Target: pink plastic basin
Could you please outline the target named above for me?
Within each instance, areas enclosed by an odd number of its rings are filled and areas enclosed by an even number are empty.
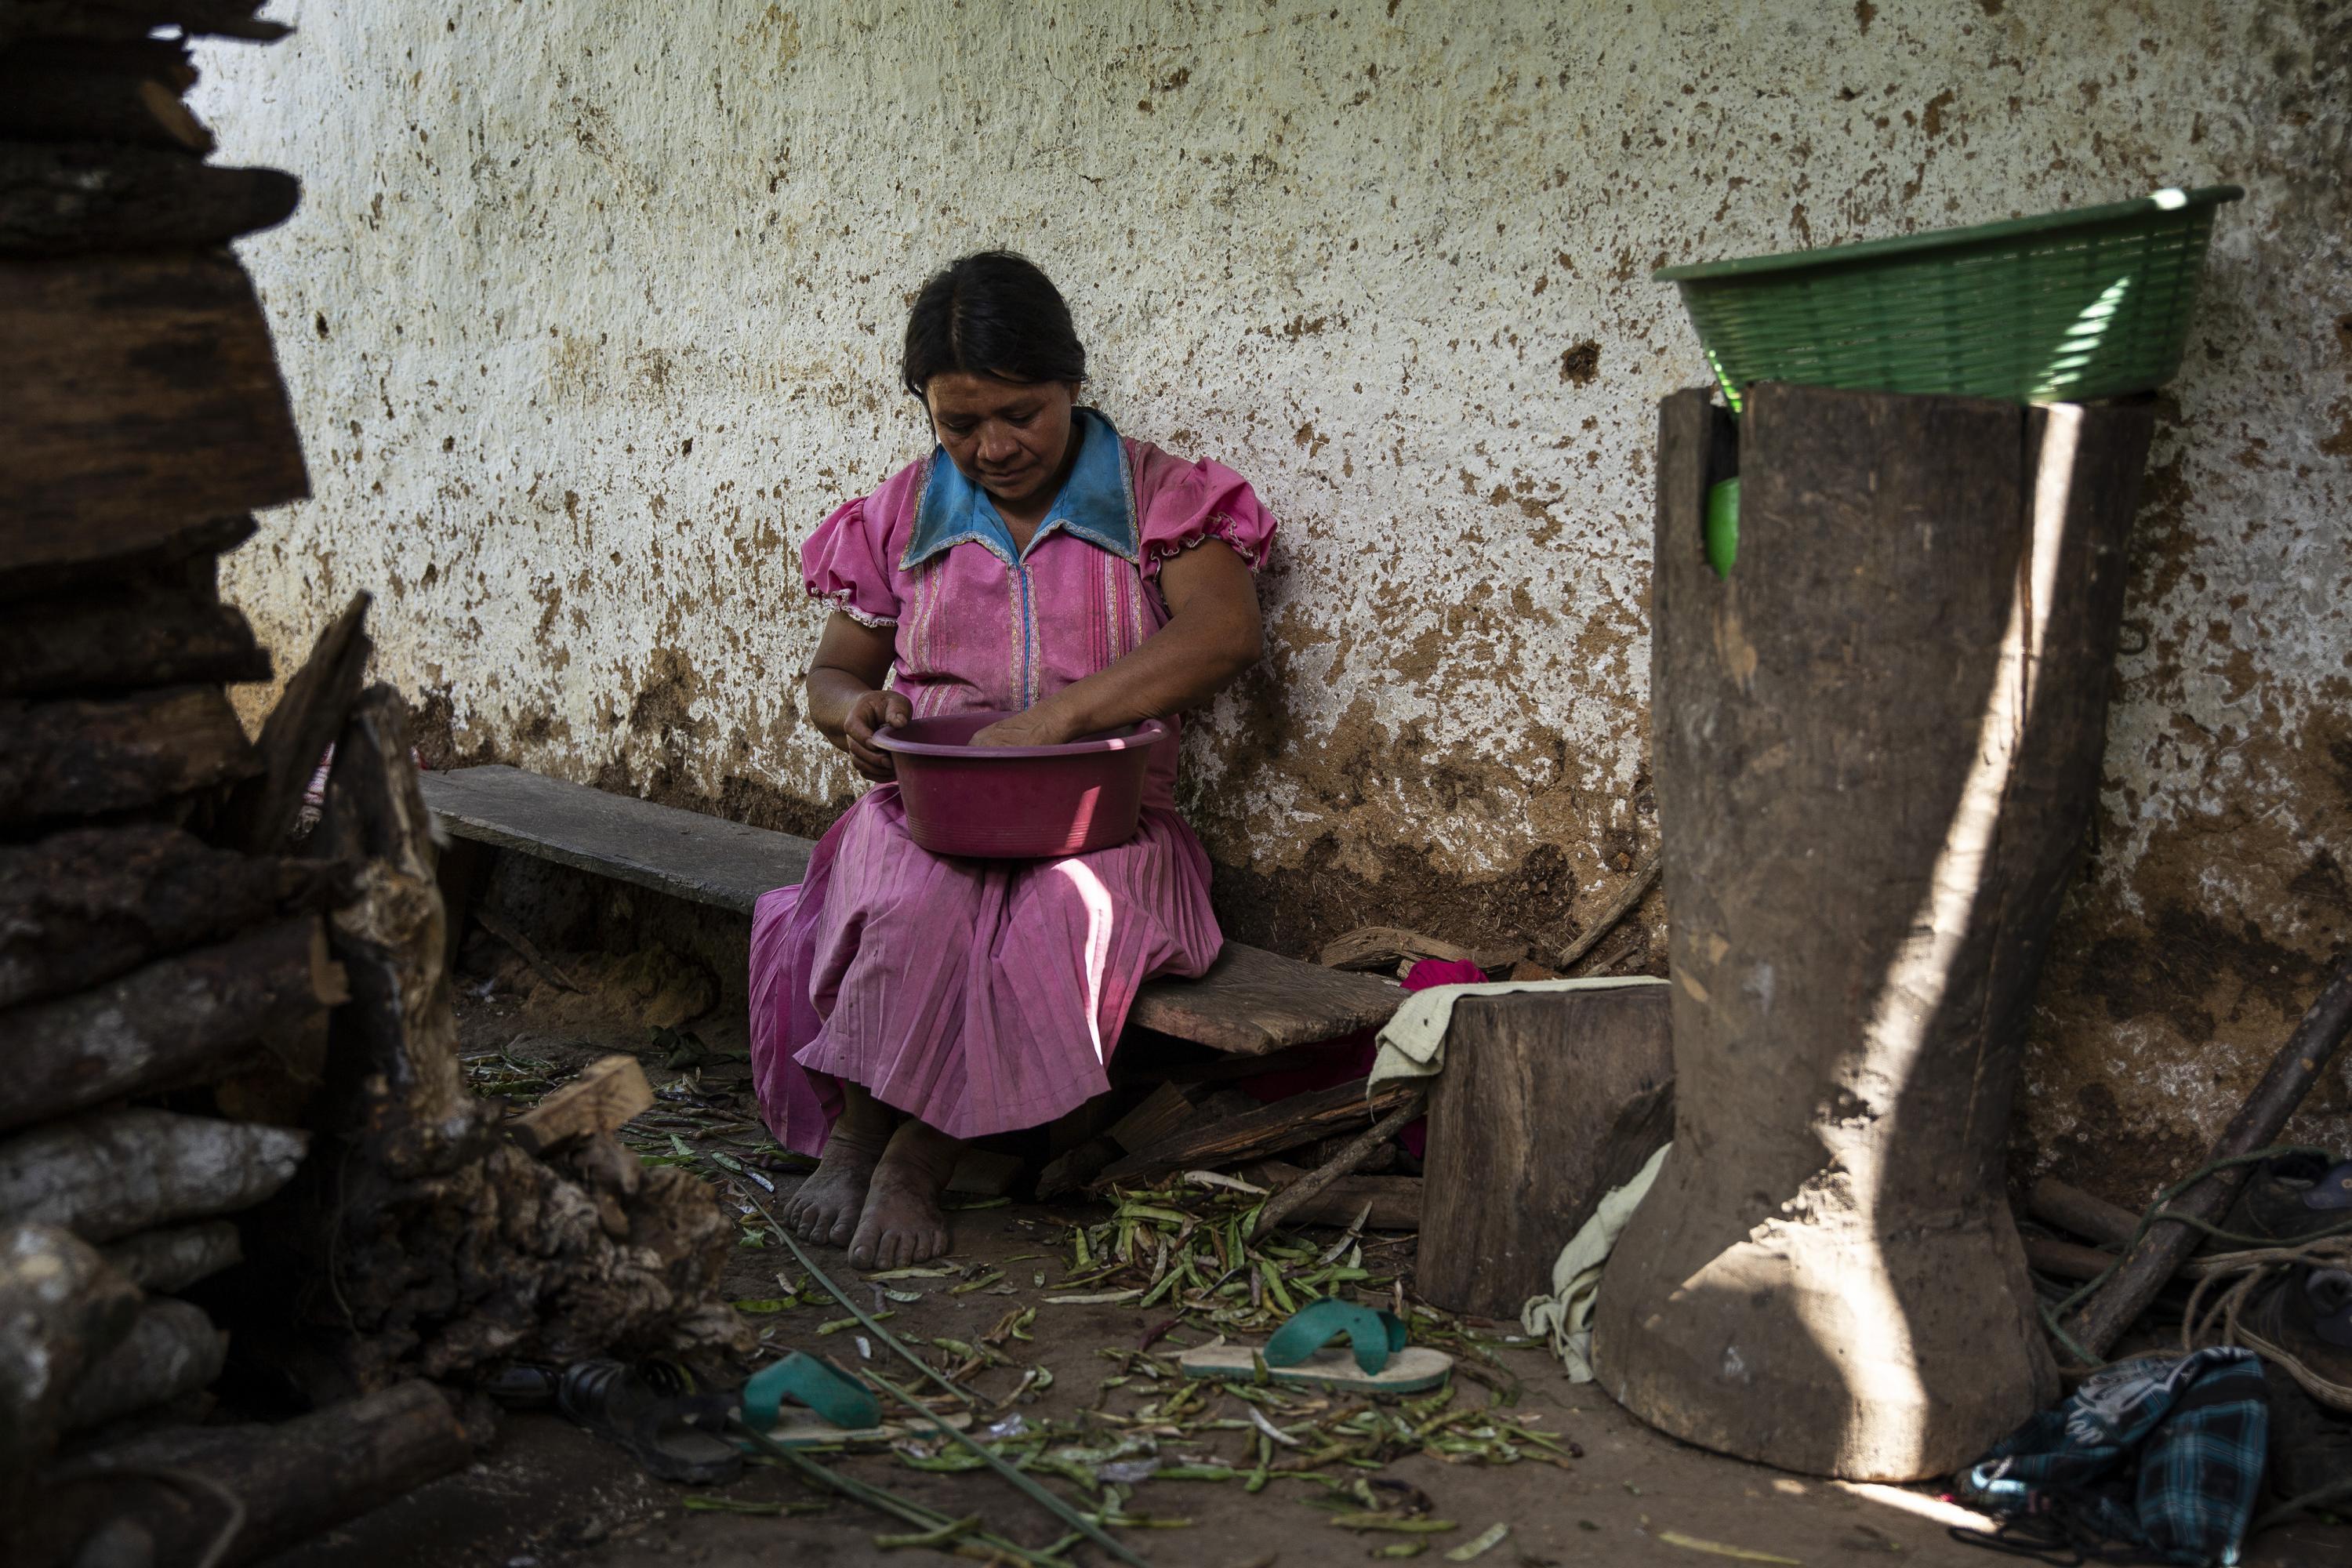
[[[893,754],[908,827],[916,843],[935,854],[991,858],[1038,858],[1087,852],[1122,843],[1137,832],[1150,748],[1171,738],[1171,730],[1160,721],[1057,746],[975,748],[968,742],[980,730],[1009,715],[999,712],[970,712],[917,721],[877,732],[875,746]]]

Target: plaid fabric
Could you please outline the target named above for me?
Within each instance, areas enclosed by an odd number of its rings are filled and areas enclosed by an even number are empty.
[[[2036,1415],[1960,1478],[1963,1495],[2000,1514],[2058,1516],[2081,1533],[2133,1547],[2161,1562],[2209,1568],[2234,1565],[2262,1485],[2268,1435],[2268,1396],[2260,1359],[2242,1348],[2214,1348],[2182,1355],[2154,1355],[2109,1367],[2085,1380],[2065,1405]]]

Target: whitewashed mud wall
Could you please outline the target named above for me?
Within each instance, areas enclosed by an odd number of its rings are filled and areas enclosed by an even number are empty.
[[[1653,401],[1702,372],[1662,263],[1862,238],[2228,179],[2251,194],[2226,214],[2196,342],[2169,399],[2145,510],[2093,881],[2069,915],[2040,1025],[2027,1125],[2041,1155],[2115,1184],[2201,1144],[2286,1026],[2352,916],[2347,511],[2352,497],[2352,260],[2347,239],[2347,8],[2251,0],[1435,4],[1433,0],[689,4],[530,0],[356,6],[301,2],[289,48],[205,47],[201,100],[234,158],[301,171],[300,216],[249,244],[308,437],[318,497],[272,515],[232,590],[280,647],[295,648],[352,589],[376,591],[381,673],[425,700],[436,754],[492,758],[808,829],[851,795],[852,773],[801,723],[794,689],[818,621],[797,595],[796,541],[830,508],[918,454],[927,437],[892,373],[904,304],[927,270],[962,250],[1016,246],[1062,280],[1097,358],[1096,395],[1123,427],[1248,473],[1287,525],[1265,590],[1274,654],[1192,737],[1192,802],[1234,931],[1298,951],[1334,930],[1385,918],[1454,936],[1565,937],[1649,836],[1644,699]]]

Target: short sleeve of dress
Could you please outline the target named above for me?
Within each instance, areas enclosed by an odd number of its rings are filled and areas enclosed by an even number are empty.
[[[1212,537],[1224,542],[1255,571],[1265,562],[1277,524],[1240,474],[1211,459],[1189,463],[1150,448],[1138,488],[1141,498],[1140,563],[1146,579],[1156,578],[1161,562]]]
[[[848,502],[828,516],[802,546],[802,569],[807,593],[871,628],[897,626],[899,607],[880,531],[864,498]]]

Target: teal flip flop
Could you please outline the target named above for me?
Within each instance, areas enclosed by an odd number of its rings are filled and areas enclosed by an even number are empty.
[[[759,1371],[743,1385],[740,1415],[744,1424],[781,1447],[798,1447],[892,1441],[919,1430],[908,1424],[884,1422],[880,1404],[868,1389],[816,1357],[794,1351]],[[941,1418],[959,1427],[970,1425],[970,1415],[960,1412]]]
[[[1450,1376],[1454,1358],[1442,1352],[1407,1345],[1407,1328],[1394,1314],[1333,1298],[1313,1302],[1290,1317],[1258,1352],[1272,1381],[1377,1394],[1420,1393],[1444,1385]],[[1188,1377],[1247,1380],[1256,1373],[1250,1347],[1218,1343],[1181,1352],[1176,1360]],[[1345,1351],[1333,1342],[1345,1336],[1350,1346]]]

